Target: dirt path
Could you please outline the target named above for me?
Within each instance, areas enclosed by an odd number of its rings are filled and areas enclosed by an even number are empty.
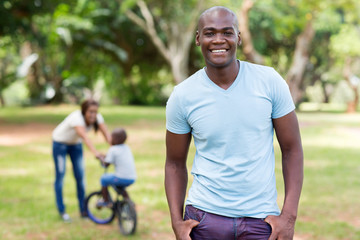
[[[55,126],[49,124],[33,123],[21,124],[23,125],[17,124],[5,124],[0,121],[0,146],[17,146],[29,143],[37,139],[46,137],[48,136],[51,140],[51,133]]]

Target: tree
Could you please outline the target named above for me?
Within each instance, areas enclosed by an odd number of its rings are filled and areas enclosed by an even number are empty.
[[[250,0],[244,0],[238,12],[239,18],[239,27],[241,34],[242,42],[242,46],[243,52],[247,60],[254,63],[261,64],[263,65],[265,60],[264,61],[264,56],[257,51],[254,46],[249,26],[249,12],[254,5],[254,1]]]
[[[313,37],[314,39],[315,32],[313,28],[313,24],[310,19],[306,24],[306,25],[301,34],[297,37],[296,41],[296,45],[291,66],[286,77],[286,81],[288,82],[291,93],[295,104],[299,104],[302,100],[305,88],[303,84],[304,76],[306,69],[310,56],[310,50],[311,45]]]
[[[360,73],[356,71],[358,67],[359,46],[357,45],[359,37],[358,31],[359,23],[360,5],[358,1],[348,0],[328,2],[328,4],[323,5],[317,12],[313,22],[313,26],[316,33],[310,51],[312,54],[307,68],[307,72],[305,77],[307,82],[305,86],[312,85],[316,82],[320,82],[322,87],[323,92],[324,102],[330,102],[332,98],[331,94],[336,93],[336,90],[340,84],[345,79],[353,96],[345,96],[343,100],[348,101],[348,111],[354,111],[357,105],[356,97],[358,93],[356,85],[355,75]]]
[[[161,6],[157,1],[152,1],[148,4],[142,0],[136,2],[137,9],[125,9],[125,15],[141,28],[148,35],[159,52],[170,66],[174,79],[175,83],[178,83],[184,80],[188,76],[189,54],[191,45],[194,41],[194,34],[198,16],[203,9],[203,0],[195,1],[178,0],[169,2],[165,1],[161,2]]]
[[[85,3],[75,9],[72,14],[79,17],[87,22],[87,26],[79,26],[77,21],[73,21],[70,19],[63,19],[61,26],[69,30],[72,34],[72,38],[80,52],[88,52],[102,60],[102,63],[93,64],[89,63],[96,60],[86,59],[89,65],[93,65],[93,71],[92,78],[97,77],[103,79],[108,90],[115,103],[132,104],[156,104],[163,103],[163,97],[161,93],[161,89],[164,83],[160,78],[155,76],[158,72],[162,70],[165,63],[158,53],[154,46],[148,38],[140,28],[132,23],[120,10],[121,4],[115,1],[97,1],[89,0],[87,1],[78,1]],[[78,61],[76,55],[73,61]],[[85,70],[83,74],[90,72]]]
[[[278,56],[283,52],[290,54],[288,50],[282,50],[290,45],[293,50],[292,55],[292,64],[286,68],[287,72],[286,81],[288,82],[294,102],[297,104],[301,101],[304,89],[303,82],[303,78],[310,55],[309,51],[314,34],[314,30],[312,26],[312,20],[311,9],[316,5],[308,6],[306,2],[299,3],[293,0],[290,4],[279,1],[270,1],[255,2],[252,0],[244,0],[239,11],[239,26],[242,33],[243,48],[243,52],[246,58],[250,61],[259,64],[265,64],[265,60],[266,52],[274,52]],[[255,47],[257,39],[260,39],[261,44],[271,49],[263,49],[263,53],[260,53]],[[252,36],[251,29],[252,26],[258,28],[252,31],[261,36],[254,40]],[[263,16],[249,16],[250,12],[255,6],[254,15],[265,14],[265,20]],[[268,34],[261,34],[270,32],[272,39],[264,37]],[[257,23],[250,26],[249,20],[259,20],[252,22]],[[296,42],[287,39],[294,39],[296,36]]]
[[[11,43],[11,37],[7,36],[5,37],[0,38],[0,104],[1,106],[5,106],[6,104],[5,100],[3,96],[3,90],[7,88],[14,81],[16,77],[16,66],[19,61],[20,61],[18,57],[16,56],[16,52],[14,47]]]
[[[54,1],[44,1],[46,2],[27,0],[23,1],[17,0],[12,1],[5,1],[0,4],[0,15],[2,16],[0,22],[0,37],[9,36],[12,40],[12,45],[17,48],[24,61],[31,55],[41,51],[46,47],[53,47],[56,45],[49,46],[47,40],[48,35],[52,35],[49,31],[49,22],[51,27],[51,14],[61,1],[64,5],[67,1],[58,0]],[[30,66],[26,66],[30,69],[26,77],[28,81],[28,85],[30,96],[33,100],[40,99],[44,91],[46,85],[49,80],[45,78],[47,70],[43,68],[44,59],[42,58],[46,55],[35,54],[41,58],[32,62]],[[42,33],[41,28],[47,28]],[[16,80],[15,76],[12,80]]]
[[[342,65],[343,71],[343,76],[348,84],[354,95],[353,100],[348,102],[347,112],[355,112],[357,108],[359,101],[359,93],[360,79],[356,74],[360,75],[360,71],[355,69],[358,67],[358,63],[360,59],[360,36],[359,25],[349,24],[343,24],[341,30],[338,34],[332,36],[331,41],[331,49],[334,57],[338,60],[336,64]]]

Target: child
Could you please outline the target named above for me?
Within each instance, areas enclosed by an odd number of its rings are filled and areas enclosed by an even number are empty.
[[[136,178],[136,173],[134,159],[131,151],[128,145],[124,144],[127,137],[125,129],[119,128],[112,131],[112,145],[109,149],[107,154],[103,162],[106,167],[113,163],[115,168],[115,173],[106,173],[101,176],[102,193],[104,201],[100,201],[97,205],[100,207],[110,206],[111,204],[109,200],[108,186],[111,185],[126,187],[134,183]]]

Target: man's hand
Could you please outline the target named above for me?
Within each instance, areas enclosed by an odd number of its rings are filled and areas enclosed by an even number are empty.
[[[191,219],[183,221],[181,221],[177,222],[173,227],[174,232],[177,240],[191,240],[190,235],[191,232],[193,228],[197,226],[199,223],[198,221]]]
[[[269,238],[269,240],[292,240],[294,235],[295,219],[296,218],[285,214],[280,214],[282,215],[278,216],[269,215],[265,220],[272,228],[272,233]]]

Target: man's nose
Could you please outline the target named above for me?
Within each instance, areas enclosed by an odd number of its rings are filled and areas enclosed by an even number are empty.
[[[214,42],[219,43],[223,43],[224,42],[224,38],[223,34],[219,33],[218,33],[216,34],[215,35]]]

